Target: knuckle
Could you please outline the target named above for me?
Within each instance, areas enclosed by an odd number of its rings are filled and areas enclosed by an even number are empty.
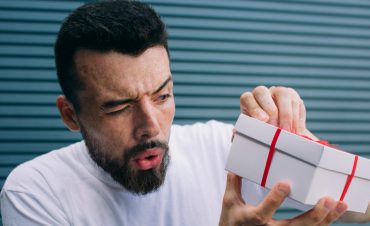
[[[280,193],[276,192],[274,196],[269,196],[268,198],[268,202],[269,202],[271,206],[279,206],[281,202],[284,197]]]
[[[256,225],[265,225],[268,221],[269,219],[265,216],[261,215],[257,213],[256,212],[253,216],[253,223]]]
[[[268,113],[270,117],[271,118],[276,119],[278,117],[278,113],[279,113],[277,108],[274,104],[274,106],[272,106],[268,109],[265,110],[268,112]]]
[[[266,91],[267,89],[268,91],[267,87],[261,85],[256,87],[255,87],[253,91],[253,93],[261,93]]]
[[[240,102],[243,102],[253,97],[253,94],[250,92],[244,92],[240,97]]]
[[[231,195],[229,194],[225,194],[223,198],[223,204],[224,206],[229,208],[230,207],[234,205],[235,198]]]
[[[292,117],[292,113],[290,112],[282,112],[280,115],[280,120],[283,121],[289,121]]]
[[[275,92],[278,93],[288,93],[288,91],[289,93],[288,88],[282,86],[278,86],[274,88]]]
[[[314,211],[312,215],[311,213],[311,218],[313,222],[318,223],[324,220],[327,214],[327,212],[326,211],[322,209],[317,209],[319,210]]]

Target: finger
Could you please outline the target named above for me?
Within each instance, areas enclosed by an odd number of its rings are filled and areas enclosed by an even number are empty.
[[[273,96],[277,106],[278,107],[279,127],[288,131],[292,131],[291,130],[293,123],[293,119],[292,98],[291,93],[287,88],[283,87],[275,87],[273,91]]]
[[[272,97],[272,95],[270,91],[267,87],[263,86],[257,86],[253,91],[253,95],[255,99],[259,105],[263,110],[263,111],[267,113],[269,117],[268,123],[269,123],[276,126],[278,125],[278,109]]]
[[[290,91],[292,99],[292,121],[292,132],[297,133],[301,132],[300,127],[300,119],[301,103],[303,102],[300,97],[299,95],[294,89],[288,88],[288,91]]]
[[[275,213],[276,211],[281,205],[289,193],[290,191],[290,186],[286,183],[277,183],[271,190],[265,198],[256,209],[256,215],[259,222],[254,222],[262,225],[266,223],[270,220]]]
[[[345,202],[340,201],[337,205],[334,210],[331,211],[320,225],[329,225],[331,224],[338,219],[346,212],[347,208],[347,204],[343,203]]]
[[[258,119],[265,122],[268,121],[269,118],[267,114],[260,106],[256,101],[252,93],[250,92],[246,92],[242,94],[240,98],[240,104],[241,112],[245,114]]]
[[[242,180],[241,182],[241,177],[229,172],[227,175],[227,181],[226,188],[223,201],[225,206],[231,206],[235,204],[244,204],[244,200],[242,199],[241,190]]]
[[[319,201],[315,206],[314,208],[305,213],[294,218],[291,222],[291,226],[313,226],[320,225],[321,222],[323,222],[330,212],[335,209],[335,208],[337,204],[333,199],[329,198],[323,198],[319,200]]]
[[[294,133],[300,133],[300,106],[299,101],[295,100],[293,100],[292,103],[292,114],[293,118],[292,131]]]
[[[303,133],[306,129],[306,109],[303,101],[301,99],[299,106],[299,112],[298,129],[298,133]]]

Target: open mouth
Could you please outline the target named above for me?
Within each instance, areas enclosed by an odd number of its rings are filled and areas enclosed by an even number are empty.
[[[134,167],[140,170],[148,170],[156,167],[160,165],[163,158],[163,152],[162,150],[158,148],[153,148],[155,149],[148,149],[136,156],[135,157],[133,163]]]

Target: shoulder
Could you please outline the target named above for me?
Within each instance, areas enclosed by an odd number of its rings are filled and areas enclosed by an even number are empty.
[[[28,192],[35,188],[39,188],[48,184],[48,176],[51,172],[55,173],[55,171],[64,171],[68,168],[68,164],[71,164],[71,159],[73,159],[74,151],[79,148],[82,142],[79,142],[66,147],[49,152],[33,159],[23,163],[16,167],[8,176],[6,180],[2,190],[20,192]]]

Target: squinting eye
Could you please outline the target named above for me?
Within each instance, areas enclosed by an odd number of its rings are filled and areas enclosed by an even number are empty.
[[[125,112],[128,108],[129,109],[130,106],[128,105],[118,110],[106,113],[109,115],[114,115]]]
[[[170,94],[166,94],[164,95],[159,96],[159,100],[160,100],[162,101],[167,99],[172,96]]]

